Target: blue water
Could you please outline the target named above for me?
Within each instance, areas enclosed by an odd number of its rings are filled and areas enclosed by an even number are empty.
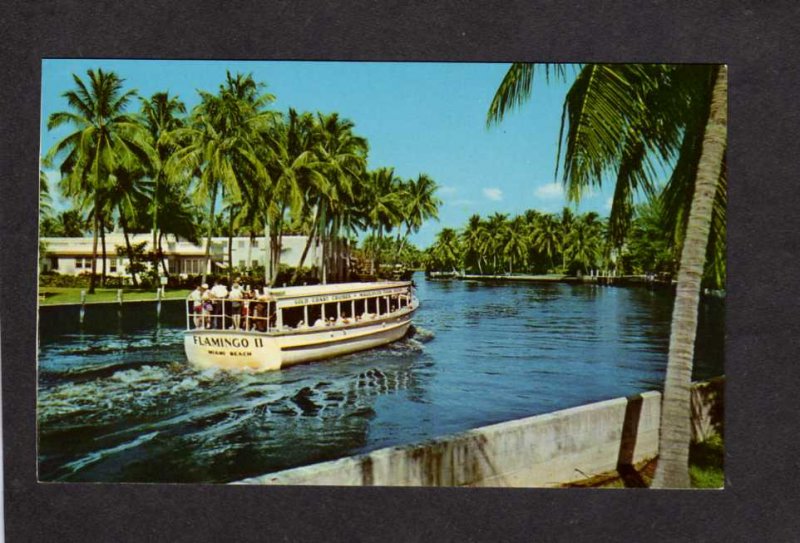
[[[183,303],[164,303],[158,322],[154,304],[90,307],[81,326],[76,308],[48,309],[41,312],[38,404],[40,481],[121,481],[224,482],[404,443],[415,442],[484,425],[661,387],[666,363],[673,294],[662,290],[571,285],[480,284],[460,281],[426,281],[420,274],[415,278],[422,306],[415,318],[418,334],[387,347],[276,372],[249,374],[197,370],[187,365],[182,348]],[[694,374],[698,380],[723,373],[724,301],[706,298],[702,305]]]

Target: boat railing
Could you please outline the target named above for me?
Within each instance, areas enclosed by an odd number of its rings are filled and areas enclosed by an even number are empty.
[[[242,329],[246,331],[256,330],[260,332],[268,332],[285,329],[292,327],[279,327],[275,324],[276,310],[269,312],[270,303],[274,309],[275,301],[256,298],[209,298],[201,300],[199,312],[197,311],[196,302],[190,295],[187,299],[186,324],[186,330],[199,329],[209,329],[226,330],[231,323],[231,328]],[[416,299],[412,292],[408,294],[399,296],[406,300],[406,304],[389,312],[392,313],[410,307]],[[345,324],[350,322],[326,321],[325,326]],[[316,328],[313,324],[303,322],[302,328]],[[385,314],[371,314],[367,319],[374,319]],[[358,322],[365,317],[353,316],[352,322]],[[237,311],[231,307],[235,302],[240,304]]]
[[[244,325],[244,330],[256,329],[267,332],[274,328],[271,323],[275,316],[275,312],[264,315],[258,314],[256,310],[261,306],[261,311],[266,312],[271,301],[249,298],[212,298],[202,300],[198,312],[196,302],[190,297],[187,297],[186,329],[227,329],[227,324]],[[234,303],[239,303],[238,312],[230,306]],[[235,316],[239,316],[239,323],[236,322]]]

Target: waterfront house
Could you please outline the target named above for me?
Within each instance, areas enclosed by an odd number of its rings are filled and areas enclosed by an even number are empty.
[[[64,275],[77,275],[91,271],[93,237],[43,237],[45,252],[39,257],[40,271],[54,271]],[[262,266],[268,261],[269,240],[262,236],[252,239],[248,237],[232,237],[231,262],[228,261],[228,237],[213,237],[210,252],[211,260],[206,273],[219,272],[228,268],[230,264],[241,271],[257,265]],[[205,239],[197,244],[171,236],[165,236],[162,240],[163,259],[169,273],[184,276],[202,274],[205,261]],[[119,256],[116,247],[126,247],[123,233],[106,233],[106,247],[107,251],[106,268],[108,276],[128,278],[127,268],[129,261],[127,255]],[[308,236],[283,235],[281,263],[294,267],[298,265]],[[311,245],[304,263],[306,267],[319,266],[322,258],[322,245]],[[145,243],[145,252],[151,251],[152,233],[129,234],[130,244]],[[102,254],[98,240],[98,251],[97,272],[102,268]]]

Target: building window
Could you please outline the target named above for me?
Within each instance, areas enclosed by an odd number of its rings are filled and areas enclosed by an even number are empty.
[[[239,260],[239,266],[238,266],[241,270],[245,269],[246,265],[246,261],[244,260]]]
[[[252,260],[251,266],[254,268],[256,268],[259,264],[257,260]]]
[[[75,261],[75,268],[77,269],[81,269],[83,266],[83,259],[81,258],[76,258]]]
[[[246,240],[239,240],[238,243],[238,248],[242,249],[245,248],[246,242]]]
[[[110,259],[110,268],[109,266],[110,273],[116,273],[117,271],[117,261],[119,261],[115,258],[111,258],[113,259]]]

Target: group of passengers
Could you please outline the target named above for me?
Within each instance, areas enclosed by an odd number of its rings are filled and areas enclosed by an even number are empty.
[[[252,290],[247,287],[242,287],[238,280],[232,284],[230,291],[224,283],[217,281],[211,289],[206,282],[196,287],[189,295],[190,312],[193,316],[195,328],[218,329],[244,329],[249,317],[254,317],[249,327],[265,331],[267,326],[267,298],[259,293],[257,289]]]
[[[190,293],[188,301],[189,311],[193,318],[194,327],[202,329],[235,329],[264,331],[275,326],[275,312],[268,313],[270,299],[266,287],[261,295],[258,290],[243,286],[236,279],[229,290],[223,282],[216,281],[211,289],[206,282],[198,286]],[[353,319],[349,318],[348,313],[343,311],[336,318],[332,317],[325,318],[321,316],[310,326],[301,319],[294,328],[301,329],[335,326],[375,319],[380,315],[368,312],[365,307],[364,313],[355,315]],[[393,297],[389,305],[389,313],[400,308],[399,298]],[[283,329],[290,330],[290,326],[284,324]]]

